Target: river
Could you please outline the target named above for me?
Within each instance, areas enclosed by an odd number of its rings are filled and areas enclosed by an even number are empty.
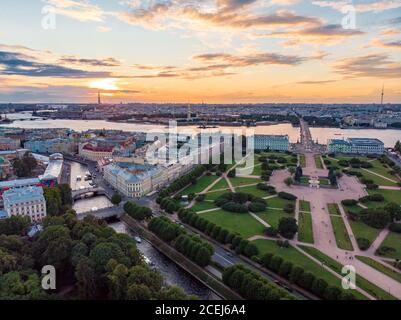
[[[64,128],[68,128],[80,132],[92,129],[110,129],[128,131],[139,131],[143,132],[156,131],[160,132],[167,129],[165,125],[149,124],[118,123],[101,120],[60,120],[27,120],[21,121],[17,120],[12,123],[1,125],[1,127],[7,127],[31,129]],[[383,141],[386,147],[393,147],[398,140],[401,140],[401,130],[385,129],[351,129],[329,128],[311,128],[311,133],[314,140],[318,139],[319,143],[326,144],[328,139],[337,138],[349,138],[356,137],[377,138]],[[248,128],[244,127],[221,127],[212,129],[202,130],[194,126],[182,126],[178,127],[178,131],[182,133],[215,132],[221,131],[226,132],[240,133],[251,134],[251,133],[262,134],[289,135],[290,143],[296,143],[300,137],[300,129],[287,123],[282,124],[266,125]],[[26,119],[28,114],[19,114],[6,115],[11,119]]]
[[[110,122],[102,120],[64,120],[60,119],[52,120],[23,120],[26,117],[23,117],[21,121],[16,119],[13,123],[1,125],[1,127],[8,127],[28,129],[67,128],[80,132],[95,129],[103,129],[120,130],[130,132],[151,132],[149,131],[163,132],[165,129],[167,134],[166,125],[152,124],[126,123],[122,123]],[[266,125],[254,127],[224,127],[208,129],[199,129],[197,125],[191,126],[178,126],[178,132],[188,134],[203,132],[215,132],[240,133],[249,134],[253,133],[260,134],[269,134],[284,135],[288,134],[292,143],[296,143],[299,138],[300,132],[299,128],[294,127],[290,124],[284,124]],[[12,114],[9,118],[18,119],[16,114]]]
[[[219,298],[212,291],[190,275],[165,256],[158,251],[149,243],[143,240],[141,244],[136,244],[141,253],[151,260],[154,264],[156,268],[164,277],[169,285],[174,285],[182,288],[187,294],[199,296],[203,300],[215,300]],[[73,208],[78,213],[87,212],[95,207],[100,209],[112,206],[112,204],[106,196],[98,196],[96,197],[75,201]],[[71,167],[71,186],[73,190],[77,190],[82,186],[89,186],[89,182],[83,179],[87,171],[87,166],[74,162],[68,162]],[[110,227],[120,233],[124,233],[135,236],[123,222],[118,221],[116,222],[110,223]],[[77,181],[76,178],[79,174],[82,178],[82,181]]]

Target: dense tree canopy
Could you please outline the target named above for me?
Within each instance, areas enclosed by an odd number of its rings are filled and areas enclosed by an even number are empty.
[[[91,216],[80,222],[73,213],[70,212],[64,215],[55,217],[47,217],[43,223],[44,229],[32,238],[25,236],[29,222],[20,217],[14,217],[0,222],[0,299],[11,299],[15,300],[26,299],[51,299],[55,293],[65,292],[65,288],[76,288],[65,298],[92,299],[182,299],[188,298],[180,289],[167,286],[163,278],[158,272],[150,270],[136,247],[136,243],[130,236],[123,234],[118,234],[104,223]],[[57,286],[56,291],[44,291],[41,286],[41,268],[45,265],[52,265],[56,268]]]

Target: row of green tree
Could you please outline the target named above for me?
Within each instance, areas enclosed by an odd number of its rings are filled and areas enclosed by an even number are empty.
[[[157,272],[149,269],[137,247],[135,241],[129,236],[125,234],[118,234],[104,222],[99,221],[93,217],[88,217],[81,221],[77,219],[75,212],[71,211],[61,216],[47,216],[43,222],[43,230],[30,239],[25,235],[29,221],[27,217],[14,217],[0,222],[0,231],[4,232],[0,237],[0,299],[14,300],[29,299],[50,299],[54,298],[79,299],[131,299],[135,300],[148,299],[189,299],[182,290],[177,288],[168,286],[161,275]],[[41,268],[46,265],[53,265],[56,270],[56,291],[44,291],[41,286]],[[73,292],[66,293],[68,288],[74,288]]]
[[[178,203],[178,201],[170,198],[171,197],[160,198],[160,197],[156,199],[156,202],[160,205],[161,209],[165,210],[167,213],[172,214],[178,210],[180,206]]]
[[[279,287],[275,284],[267,280],[260,275],[248,269],[241,265],[235,265],[224,270],[222,277],[224,283],[237,292],[243,297],[248,300],[295,300],[294,296],[290,294],[285,290]]]
[[[257,255],[259,251],[255,244],[243,238],[239,235],[237,233],[233,233],[201,217],[197,214],[187,209],[181,208],[178,212],[178,216],[181,221],[195,228],[219,242],[224,245],[230,245],[231,249],[235,250],[236,254],[242,254],[250,258]]]
[[[205,165],[199,165],[193,170],[189,173],[181,177],[175,181],[168,187],[160,192],[159,195],[160,198],[164,198],[182,189],[192,183],[196,183],[197,179],[208,169]]]
[[[141,221],[150,218],[152,215],[152,210],[148,207],[141,206],[133,202],[129,201],[124,204],[124,210],[128,215],[137,220]]]
[[[211,258],[214,253],[213,247],[208,243],[200,239],[198,236],[190,235],[181,227],[166,217],[158,217],[151,220],[148,225],[149,230],[156,234],[160,238],[165,241],[172,244],[177,250],[203,268],[211,262]]]
[[[262,257],[261,262],[263,266],[285,278],[305,289],[324,299],[331,300],[354,300],[355,298],[353,294],[345,291],[342,288],[334,286],[329,286],[327,282],[324,279],[318,278],[310,271],[305,271],[302,267],[295,265],[289,261],[285,261],[282,257],[268,253]]]

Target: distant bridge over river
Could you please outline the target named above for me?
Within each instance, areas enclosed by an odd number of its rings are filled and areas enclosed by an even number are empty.
[[[75,201],[85,197],[86,196],[92,195],[93,196],[104,195],[109,198],[109,201],[111,199],[112,195],[111,195],[104,189],[100,187],[87,187],[89,188],[74,190],[72,191],[72,195],[73,201]]]
[[[91,211],[77,214],[78,219],[81,220],[88,216],[93,216],[97,218],[98,219],[103,220],[113,218],[119,218],[124,214],[124,210],[122,205],[118,206],[115,206],[107,208],[100,209],[96,211]]]

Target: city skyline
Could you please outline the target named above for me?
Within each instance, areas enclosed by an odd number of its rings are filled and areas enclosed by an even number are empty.
[[[88,1],[52,0],[21,2],[6,0],[1,3],[0,36],[0,103],[15,102],[72,102],[93,103],[97,101],[99,92],[103,103],[135,102],[228,103],[272,103],[276,102],[323,103],[380,103],[383,83],[385,88],[384,103],[397,103],[401,101],[401,63],[400,59],[401,39],[401,1],[395,0],[354,1],[350,12],[350,1],[248,0],[184,1],[180,0],[150,1]],[[354,8],[356,16],[355,28],[350,24],[348,29],[341,24]]]

